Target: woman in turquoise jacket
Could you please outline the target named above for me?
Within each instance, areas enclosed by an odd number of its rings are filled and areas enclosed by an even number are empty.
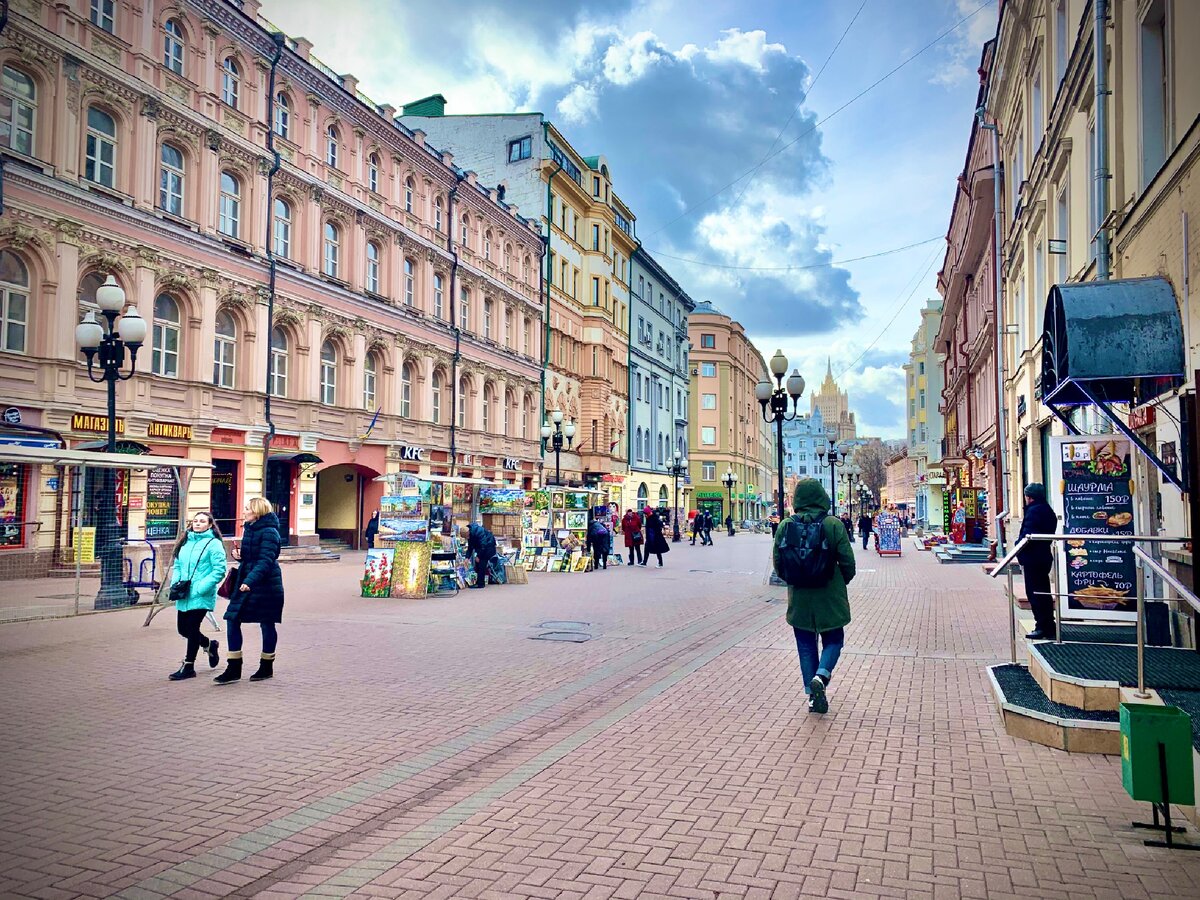
[[[180,668],[168,677],[174,681],[197,677],[193,667],[197,652],[200,647],[206,648],[210,667],[217,667],[219,642],[202,634],[200,628],[206,615],[215,608],[218,588],[226,576],[226,556],[222,536],[209,512],[199,512],[175,543],[171,583],[190,582],[186,596],[176,601],[179,634],[187,640],[185,659]]]

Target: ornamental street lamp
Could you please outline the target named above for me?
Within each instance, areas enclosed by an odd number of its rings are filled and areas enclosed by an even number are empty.
[[[553,429],[548,421],[541,428],[541,435],[543,442],[543,449],[553,449],[555,456],[555,485],[562,485],[561,477],[560,456],[565,439],[567,449],[570,449],[576,432],[576,425],[570,419],[563,425],[564,413],[560,410],[554,410],[550,415],[553,422]]]
[[[826,464],[830,467],[831,487],[834,496],[831,500],[831,509],[836,513],[836,468],[840,465],[845,465],[847,454],[837,448],[836,435],[833,431],[827,433],[828,451],[823,448],[817,450],[818,461],[822,464]]]
[[[668,471],[672,474],[674,481],[674,492],[673,533],[672,542],[681,542],[679,506],[678,500],[679,478],[687,473],[687,461],[680,451],[676,451],[673,458],[674,462]]]
[[[734,485],[738,482],[738,476],[729,468],[722,478],[722,483],[726,485],[729,499],[728,528],[728,535],[733,537],[735,533],[732,524],[732,511],[733,507],[732,500],[732,493]]]
[[[761,408],[764,422],[776,424],[776,461],[778,515],[781,525],[785,517],[783,450],[783,422],[796,419],[799,415],[799,402],[805,389],[805,381],[796,368],[787,379],[785,388],[784,379],[788,366],[788,359],[778,350],[769,363],[769,368],[776,381],[774,389],[769,380],[760,381],[756,386],[755,394]],[[791,397],[791,413],[788,412],[788,401]]]
[[[107,384],[107,439],[105,449],[107,453],[116,453],[116,382],[130,379],[135,372],[136,356],[146,337],[147,326],[134,305],[122,314],[126,301],[125,292],[110,274],[96,292],[96,300],[108,329],[103,328],[92,311],[88,311],[75,332],[77,346],[86,355],[89,381]],[[122,583],[123,542],[116,516],[116,481],[114,469],[107,467],[103,471],[98,515],[97,540],[101,562],[101,586],[94,603],[97,609],[111,608],[126,603],[128,595]],[[122,373],[128,352],[128,371]]]

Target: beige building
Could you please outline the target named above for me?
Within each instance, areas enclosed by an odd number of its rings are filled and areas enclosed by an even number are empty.
[[[835,440],[839,442],[853,440],[857,437],[855,418],[854,413],[849,410],[848,393],[839,388],[833,377],[830,359],[827,363],[827,373],[819,389],[810,393],[810,414],[819,410],[827,431],[834,434]]]

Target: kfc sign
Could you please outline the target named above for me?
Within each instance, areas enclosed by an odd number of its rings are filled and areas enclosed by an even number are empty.
[[[402,445],[397,448],[397,454],[399,459],[407,461],[423,461],[423,455],[426,448]]]

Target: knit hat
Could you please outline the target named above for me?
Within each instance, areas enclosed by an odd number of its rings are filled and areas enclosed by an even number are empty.
[[[1047,496],[1046,488],[1040,483],[1034,482],[1029,484],[1025,487],[1023,492],[1025,496],[1036,502],[1046,502]]]

